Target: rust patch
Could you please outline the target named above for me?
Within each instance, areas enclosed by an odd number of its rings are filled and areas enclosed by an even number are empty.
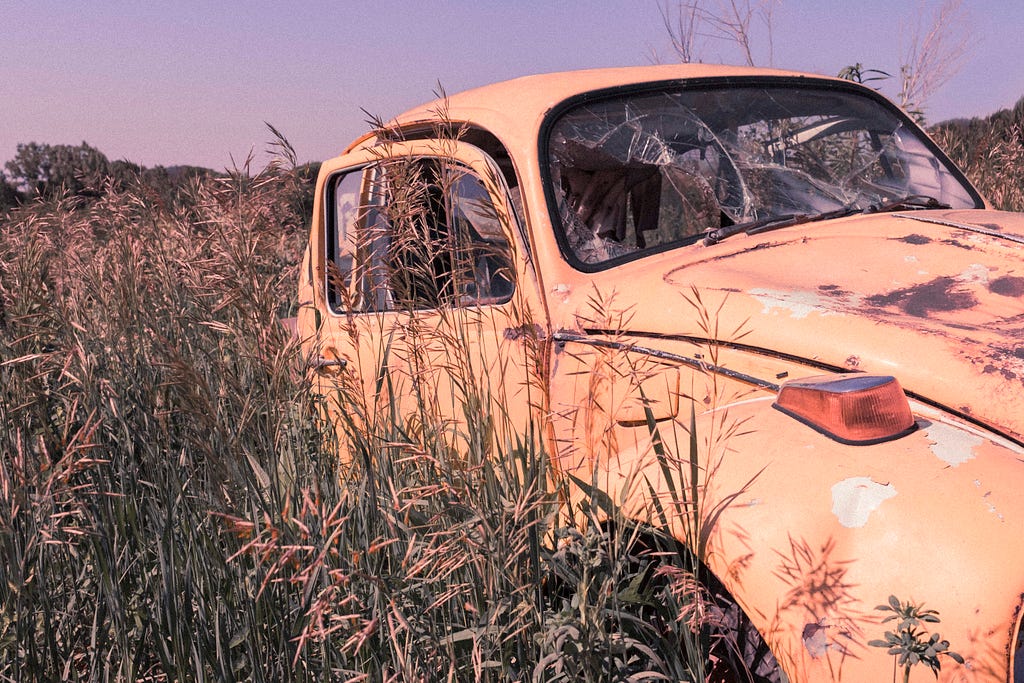
[[[955,239],[948,239],[941,241],[945,244],[967,250],[972,250],[971,246],[963,243]]]
[[[1024,296],[1024,277],[1012,276],[1004,276],[989,282],[988,287],[989,291],[996,294],[1009,297],[1017,297]]]
[[[1008,369],[998,367],[990,363],[985,365],[982,371],[985,374],[999,373],[1006,379],[1011,381],[1017,379],[1018,375],[1014,372]]]
[[[543,328],[538,324],[525,324],[515,327],[506,328],[503,334],[504,340],[515,341],[525,338],[543,340],[545,337]]]
[[[970,308],[978,303],[972,293],[965,291],[954,291],[958,281],[950,277],[939,277],[929,282],[884,294],[875,295],[867,298],[868,303],[875,306],[897,306],[907,314],[917,317],[927,317],[930,312],[960,310]]]
[[[851,292],[842,288],[837,285],[821,285],[817,288],[821,294],[835,299],[843,299],[851,296]]]
[[[860,358],[855,355],[851,355],[846,359],[845,364],[848,368],[855,369],[859,368],[860,364]]]
[[[992,356],[1001,359],[1011,357],[1024,360],[1024,345],[1011,348],[995,346],[991,347]]]
[[[817,289],[822,294],[830,297],[837,298],[845,297],[851,294],[849,291],[842,289],[839,285],[831,284],[827,284],[823,285],[819,285]]]
[[[916,245],[922,245],[930,243],[932,239],[926,236],[918,234],[910,234],[896,240],[909,244]]]

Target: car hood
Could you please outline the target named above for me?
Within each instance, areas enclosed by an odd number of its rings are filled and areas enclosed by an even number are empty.
[[[800,226],[752,236],[738,236],[712,247],[673,251],[596,274],[593,284],[598,290],[617,291],[616,305],[629,310],[627,330],[640,336],[714,338],[744,348],[801,359],[814,366],[895,375],[909,393],[990,426],[1019,440],[1024,436],[1024,270],[1024,216],[994,211],[953,210],[860,216]],[[574,302],[572,327],[594,330],[593,315]],[[708,332],[694,308],[703,308],[719,333]]]

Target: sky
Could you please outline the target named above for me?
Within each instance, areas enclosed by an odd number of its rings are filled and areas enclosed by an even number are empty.
[[[84,140],[113,159],[125,159],[148,166],[188,164],[220,169],[243,165],[251,154],[255,168],[266,162],[270,123],[288,138],[301,161],[318,161],[337,155],[351,140],[367,130],[367,112],[386,119],[432,98],[439,85],[450,93],[531,73],[675,61],[657,0],[346,0],[297,2],[216,0],[155,2],[148,0],[0,0],[0,163],[15,156],[17,143],[81,144]],[[942,0],[774,0],[770,35],[755,19],[754,48],[757,64],[833,75],[850,63],[897,73],[914,35],[926,32]],[[1014,105],[1024,92],[1024,3],[1019,0],[964,0],[950,34],[967,47],[958,72],[925,104],[928,121],[985,115]],[[702,62],[743,63],[733,43],[702,37],[697,45]],[[892,97],[895,80],[881,86]],[[699,0],[708,9],[719,0]]]

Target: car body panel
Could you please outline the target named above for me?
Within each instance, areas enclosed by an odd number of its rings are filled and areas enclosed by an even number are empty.
[[[944,680],[1003,680],[1009,655],[997,642],[1009,642],[1020,601],[1021,515],[1013,496],[994,496],[993,486],[1021,484],[1020,449],[985,437],[968,425],[919,419],[920,430],[909,438],[871,449],[842,445],[820,436],[808,440],[798,426],[781,413],[768,409],[770,396],[698,416],[697,432],[714,434],[719,419],[743,424],[746,434],[731,436],[727,444],[706,444],[714,472],[712,488],[702,490],[703,505],[722,508],[708,532],[707,563],[736,597],[771,645],[792,680],[874,680],[891,670],[891,660],[866,645],[886,630],[875,607],[894,594],[921,600],[942,614],[941,632],[973,666],[972,673],[947,671]],[[633,429],[636,445],[626,435],[619,435],[617,457],[597,464],[599,486],[615,499],[627,498],[629,511],[636,519],[664,522],[638,480],[665,491],[661,468],[641,430]],[[921,563],[934,552],[936,534],[945,540],[940,561]],[[685,533],[683,520],[669,518],[681,537]],[[976,569],[980,551],[991,561]]]
[[[466,398],[453,380],[452,362],[469,364],[459,371],[495,393],[493,399],[506,407],[507,424],[521,429],[530,423],[543,400],[539,382],[528,377],[536,365],[528,340],[533,332],[530,310],[540,310],[537,282],[526,258],[515,258],[517,288],[509,301],[487,305],[411,312],[403,310],[333,310],[326,298],[328,271],[323,248],[309,248],[300,289],[304,294],[297,323],[309,352],[316,357],[311,379],[325,397],[328,412],[336,420],[351,420],[354,429],[387,409],[413,414],[422,408],[418,402],[428,399],[437,413],[459,415],[457,407]],[[329,178],[371,167],[382,159],[439,159],[465,169],[479,178],[487,178],[493,203],[498,209],[514,254],[524,250],[505,188],[484,155],[470,145],[448,141],[440,145],[425,142],[388,144],[386,156],[380,149],[357,150],[323,165],[316,200],[319,209],[312,227],[311,245],[324,245],[327,200],[322,189]],[[340,398],[358,398],[363,405],[343,405]],[[346,249],[354,253],[359,247],[352,238]],[[364,180],[362,193],[365,199],[370,181]],[[490,377],[500,377],[504,381],[491,383]]]
[[[641,337],[707,338],[686,298],[696,289],[718,313],[720,329],[746,333],[735,342],[759,351],[803,358],[825,368],[898,375],[905,390],[1020,439],[1024,433],[1024,405],[1020,390],[1024,366],[1024,245],[999,236],[977,233],[947,223],[960,212],[923,212],[911,215],[863,216],[733,239],[710,248],[680,249],[591,275],[571,271],[549,287],[559,295],[550,297],[550,316],[555,329],[584,329],[592,290],[618,293],[619,305],[632,309],[628,331]],[[1024,227],[1016,214],[977,211],[972,219],[1011,234]],[[850,259],[851,254],[870,255],[863,259]]]
[[[323,165],[300,295],[299,334],[311,352],[353,361],[344,375],[361,383],[367,418],[381,405],[380,370],[386,356],[407,359],[399,394],[445,366],[452,328],[439,312],[337,314],[326,303],[325,186],[338,171],[392,156],[446,155],[492,181],[492,200],[502,207],[514,253],[516,296],[505,304],[456,309],[459,324],[480,344],[469,355],[481,361],[478,377],[519,426],[537,420],[557,475],[595,485],[639,522],[668,527],[702,557],[762,633],[791,681],[890,679],[895,661],[884,649],[867,645],[891,628],[876,607],[894,595],[939,611],[942,621],[936,628],[967,663],[943,659],[943,681],[1013,681],[1024,588],[1024,390],[1024,216],[982,209],[941,209],[862,213],[648,253],[635,260],[583,269],[559,241],[559,212],[552,197],[546,136],[552,119],[569,105],[637,87],[648,92],[662,84],[781,82],[793,87],[857,90],[847,82],[780,71],[700,65],[675,65],[534,76],[472,90],[413,109],[353,144],[345,155]],[[786,380],[849,373],[895,376],[909,397],[915,427],[910,433],[869,445],[846,445],[772,407]],[[507,159],[505,184],[488,152],[438,135],[462,126],[485,133]],[[434,342],[417,368],[407,362],[418,350],[406,344],[413,326]],[[459,403],[450,381],[434,375],[427,393],[440,403]],[[700,514],[675,501],[692,484],[699,492]],[[327,395],[338,379],[322,369],[315,379]],[[575,486],[568,504],[585,496],[585,486]],[[368,345],[359,361],[352,340]],[[911,680],[931,679],[920,666]]]

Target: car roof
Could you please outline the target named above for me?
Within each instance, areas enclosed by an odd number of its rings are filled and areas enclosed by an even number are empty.
[[[445,121],[474,124],[511,138],[523,136],[533,140],[540,120],[551,108],[568,99],[588,92],[624,86],[675,80],[712,78],[789,77],[836,80],[832,78],[799,72],[760,68],[702,64],[672,64],[632,67],[606,68],[531,75],[483,86],[439,98],[404,112],[387,123],[386,128],[392,130],[405,130]],[[351,144],[346,152],[361,146],[374,143],[378,137],[377,131],[371,131]]]

